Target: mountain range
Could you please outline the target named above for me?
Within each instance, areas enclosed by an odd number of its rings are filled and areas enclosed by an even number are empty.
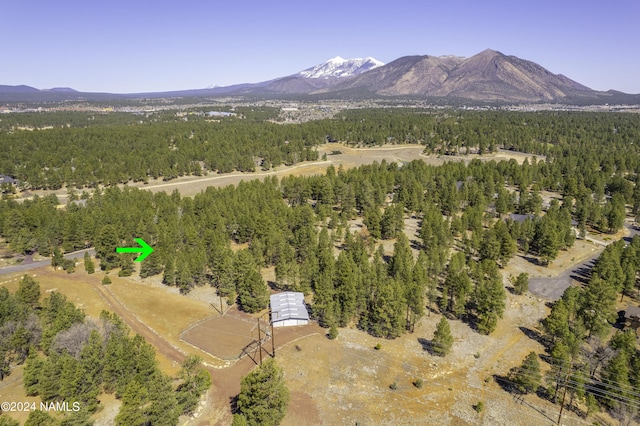
[[[69,88],[57,88],[44,91],[27,86],[0,86],[0,101],[35,100],[71,100],[75,99],[102,100],[112,98],[141,98],[215,96],[293,97],[308,96],[319,98],[418,98],[442,102],[505,103],[537,103],[541,102],[575,104],[606,103],[640,104],[640,95],[630,95],[612,90],[605,92],[593,90],[561,74],[554,74],[536,63],[488,49],[470,57],[448,56],[405,56],[385,64],[373,58],[344,59],[338,56],[323,63],[291,75],[267,81],[212,88],[157,93],[115,94],[77,92]]]

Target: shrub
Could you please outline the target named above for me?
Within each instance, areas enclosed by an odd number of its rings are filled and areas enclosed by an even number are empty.
[[[478,401],[473,407],[476,412],[480,413],[483,411],[484,407],[484,405],[482,401]]]
[[[413,384],[416,388],[421,389],[423,387],[424,383],[423,379],[422,378],[418,378],[413,381]]]
[[[381,348],[381,344],[379,343],[377,343],[374,347],[375,350],[380,350]]]
[[[106,274],[102,280],[102,284],[104,285],[107,285],[112,283],[110,279]]]
[[[397,388],[397,384],[395,381],[389,385],[389,388],[392,390],[396,390]]]

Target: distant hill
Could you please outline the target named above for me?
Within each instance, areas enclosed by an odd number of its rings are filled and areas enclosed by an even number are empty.
[[[535,63],[488,49],[469,58],[450,56],[412,56],[400,58],[390,63],[327,89],[323,92],[352,91],[365,91],[373,95],[451,98],[482,101],[523,102],[555,102],[564,101],[573,97],[592,97],[596,92],[564,76],[554,74]]]
[[[41,90],[30,86],[22,85],[15,86],[5,85],[0,85],[0,102],[57,102],[69,100],[91,100],[95,101],[116,99],[120,99],[124,96],[118,94],[100,93],[90,93],[80,92],[68,87],[63,87]]]
[[[256,83],[239,84],[230,86],[167,92],[126,94],[84,93],[68,88],[40,90],[27,86],[0,86],[0,101],[28,100],[33,101],[94,100],[137,98],[242,96],[278,97],[307,96],[326,98],[418,98],[446,104],[463,102],[484,103],[557,103],[583,105],[594,104],[640,104],[640,95],[631,95],[612,90],[605,92],[595,91],[561,74],[555,74],[533,62],[488,49],[468,58],[453,56],[405,56],[386,64],[371,58],[344,59],[337,57],[289,76]]]
[[[37,89],[29,86],[23,85],[14,86],[6,85],[0,85],[0,93],[14,93],[18,94],[23,93],[34,93],[41,92]]]

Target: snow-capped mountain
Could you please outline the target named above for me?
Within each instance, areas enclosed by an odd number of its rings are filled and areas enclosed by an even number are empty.
[[[345,59],[338,56],[323,63],[307,69],[295,74],[296,77],[313,78],[349,77],[357,75],[370,70],[384,65],[385,64],[371,57],[363,58]]]

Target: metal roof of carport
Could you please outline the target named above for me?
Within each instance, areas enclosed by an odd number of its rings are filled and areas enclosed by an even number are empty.
[[[309,320],[309,315],[304,300],[304,295],[300,292],[283,292],[269,296],[272,314],[272,321],[279,321],[289,319],[298,319]]]

